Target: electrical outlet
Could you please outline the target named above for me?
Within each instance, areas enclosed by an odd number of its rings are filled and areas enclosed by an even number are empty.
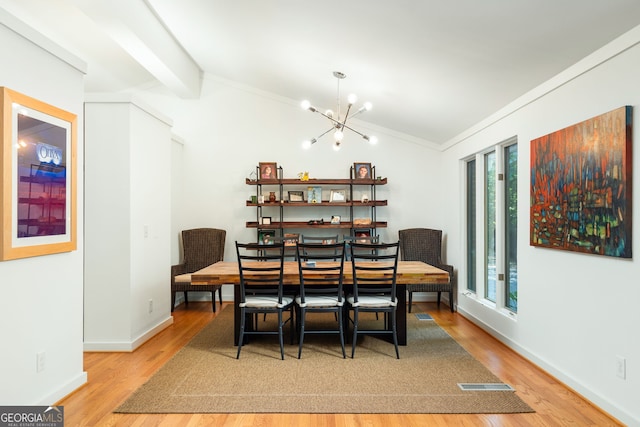
[[[40,352],[36,354],[36,372],[40,372],[44,371],[45,367],[45,354],[44,352]]]
[[[153,301],[151,298],[148,302],[148,309],[149,313],[152,313],[153,311]]]
[[[626,378],[626,361],[625,357],[617,356],[616,361],[616,373],[619,378],[624,379]]]

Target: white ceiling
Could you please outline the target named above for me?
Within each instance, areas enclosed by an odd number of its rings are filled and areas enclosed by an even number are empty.
[[[181,97],[198,97],[200,85],[193,78],[203,72],[294,100],[308,99],[319,108],[335,108],[337,80],[331,74],[338,69],[348,76],[340,83],[343,97],[352,92],[373,103],[373,110],[359,117],[363,121],[387,128],[429,144],[443,144],[640,23],[640,0],[326,0],[319,2],[287,0],[0,0],[0,6],[29,24],[88,63],[87,92],[121,91],[159,81]]]

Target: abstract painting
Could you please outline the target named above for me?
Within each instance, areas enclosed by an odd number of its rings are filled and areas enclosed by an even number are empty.
[[[632,106],[625,106],[531,141],[530,244],[535,246],[630,259],[632,255],[632,140]]]

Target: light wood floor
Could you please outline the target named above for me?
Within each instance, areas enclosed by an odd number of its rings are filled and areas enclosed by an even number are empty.
[[[174,324],[131,353],[84,353],[84,368],[88,375],[88,383],[58,403],[64,406],[65,426],[275,426],[279,427],[292,426],[404,426],[615,426],[622,425],[500,343],[457,313],[451,313],[445,304],[439,310],[434,302],[414,305],[414,312],[422,310],[430,313],[437,323],[470,353],[502,380],[515,388],[519,396],[535,410],[533,414],[478,415],[334,414],[118,414],[112,413],[127,397],[151,376],[215,316],[212,312],[210,303],[190,303],[188,310],[183,304],[174,311]]]

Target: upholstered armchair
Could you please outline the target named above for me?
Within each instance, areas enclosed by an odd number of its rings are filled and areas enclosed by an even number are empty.
[[[215,294],[217,290],[219,297],[220,305],[222,305],[221,285],[199,285],[195,286],[191,284],[191,273],[195,272],[209,265],[223,260],[226,234],[225,230],[210,228],[198,228],[196,229],[182,230],[183,256],[182,263],[171,267],[171,311],[173,312],[175,306],[176,296],[176,292],[184,292],[185,305],[188,304],[188,292],[211,292],[213,312],[216,312]]]
[[[412,294],[415,292],[437,292],[437,302],[439,307],[441,300],[441,292],[449,292],[449,301],[451,312],[454,312],[454,271],[453,266],[445,264],[441,259],[442,251],[442,231],[433,229],[421,228],[412,228],[399,231],[400,248],[401,258],[404,261],[421,261],[446,271],[449,273],[449,283],[443,284],[423,284],[407,285],[406,287],[409,294],[409,306],[408,311],[411,312],[412,302]]]

